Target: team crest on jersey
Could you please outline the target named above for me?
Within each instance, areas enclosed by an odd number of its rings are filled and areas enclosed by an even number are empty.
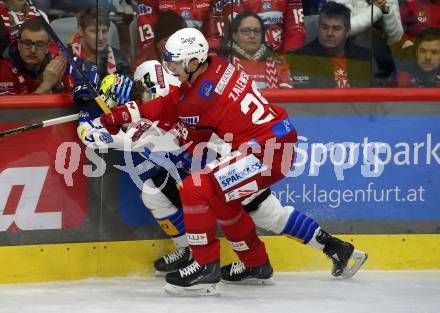
[[[211,98],[215,88],[215,85],[212,81],[208,80],[204,80],[201,85],[199,90],[198,95],[206,99],[210,99]]]
[[[227,193],[225,195],[226,202],[229,202],[252,194],[258,191],[258,186],[255,180],[251,182]]]
[[[139,16],[152,14],[152,8],[149,6],[143,4],[139,4],[137,8],[137,12]]]
[[[418,14],[417,20],[422,23],[425,23],[427,21],[427,17],[424,11],[419,11]]]
[[[262,5],[262,9],[264,10],[268,10],[272,9],[272,4],[269,2],[263,2]]]

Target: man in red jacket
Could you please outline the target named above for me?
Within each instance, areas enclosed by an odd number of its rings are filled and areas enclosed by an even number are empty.
[[[404,28],[405,33],[413,40],[423,31],[427,29],[432,28],[440,29],[440,0],[407,0],[405,1],[399,1],[400,5],[400,9],[402,24]]]
[[[49,53],[49,37],[39,20],[33,19],[25,21],[20,28],[18,40],[9,46],[8,54],[9,58],[0,60],[0,94],[19,94],[40,93],[63,92],[68,92],[72,90],[73,84],[71,77],[66,72],[66,61],[64,57],[58,56],[52,59]]]
[[[163,39],[168,37],[174,32],[181,28],[182,23],[186,25],[185,27],[194,27],[202,30],[207,37],[218,36],[216,17],[213,13],[212,4],[214,0],[181,0],[177,1],[161,0],[139,0],[137,7],[137,15],[136,19],[138,31],[137,50],[137,54],[134,68],[147,60],[161,60],[161,56],[157,54],[156,47]]]
[[[178,271],[167,274],[165,290],[172,293],[196,293],[217,294],[216,284],[222,279],[229,282],[237,282],[246,277],[269,284],[273,271],[263,244],[255,234],[255,225],[243,205],[265,192],[271,185],[282,179],[293,164],[294,144],[297,140],[297,134],[292,122],[284,109],[268,103],[252,79],[243,72],[236,70],[232,64],[215,56],[208,57],[208,42],[201,32],[193,28],[184,28],[173,34],[166,43],[166,66],[183,84],[179,87],[171,88],[169,94],[146,103],[129,102],[124,105],[111,109],[111,114],[101,117],[102,124],[110,130],[114,130],[114,126],[138,120],[143,117],[152,121],[166,121],[177,125],[175,130],[181,144],[197,158],[201,156],[211,138],[215,136],[230,144],[231,151],[210,163],[200,171],[194,171],[184,179],[180,189],[180,196],[183,207],[185,228],[194,261]],[[272,204],[254,217],[257,221],[272,225],[280,233],[296,237],[323,251],[334,263],[332,274],[336,276],[353,276],[367,258],[365,253],[355,250],[353,245],[333,237],[321,229],[315,221],[290,207],[283,207],[274,199]],[[219,242],[216,236],[217,221],[242,263],[227,265],[220,274],[219,261]],[[346,271],[349,258],[356,259],[356,267]]]

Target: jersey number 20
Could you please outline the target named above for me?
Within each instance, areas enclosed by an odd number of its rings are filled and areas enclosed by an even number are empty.
[[[245,115],[249,113],[251,106],[255,106],[257,108],[252,113],[252,120],[253,124],[257,124],[258,125],[263,124],[272,120],[275,116],[271,113],[268,113],[263,119],[263,115],[266,114],[264,105],[269,103],[262,95],[255,83],[256,82],[252,82],[252,93],[248,92],[241,102],[241,110]]]

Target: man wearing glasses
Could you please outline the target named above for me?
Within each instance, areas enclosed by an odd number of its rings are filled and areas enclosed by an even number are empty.
[[[6,58],[0,61],[0,94],[18,94],[64,92],[70,91],[72,87],[70,77],[66,72],[66,60],[61,56],[57,56],[51,59],[49,52],[49,36],[37,19],[25,21],[20,28],[18,39],[8,47],[6,54]]]

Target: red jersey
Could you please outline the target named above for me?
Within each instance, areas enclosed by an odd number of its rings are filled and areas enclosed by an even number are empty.
[[[232,62],[237,69],[244,71],[255,81],[260,89],[271,88],[271,89],[278,88],[293,88],[293,83],[291,76],[289,66],[285,61],[284,58],[280,58],[280,62],[276,62],[271,58],[264,60],[248,60],[233,56],[232,58]]]
[[[400,11],[403,27],[404,25],[405,33],[413,39],[415,39],[419,33],[429,28],[435,28],[440,29],[440,0],[430,1],[432,0],[408,0],[400,4]]]
[[[143,49],[145,54],[146,47],[151,46],[155,49],[154,44],[154,27],[161,12],[172,11],[182,16],[185,20],[188,27],[192,27],[200,29],[210,29],[204,25],[209,23],[209,17],[212,12],[212,0],[181,0],[177,1],[163,0],[139,0],[137,8],[138,43],[138,49]],[[154,56],[148,59],[157,59],[157,52],[150,52]]]
[[[230,18],[243,11],[248,10],[258,14],[263,21],[266,29],[265,39],[268,46],[277,51],[285,52],[291,49],[296,49],[303,46],[305,35],[303,9],[302,0],[219,0],[214,3],[214,11],[221,15]]]
[[[7,30],[9,37],[9,43],[14,42],[18,37],[19,27],[22,23],[28,19],[32,19],[37,18],[39,14],[37,9],[33,6],[30,6],[26,4],[24,5],[23,12],[16,12],[10,11],[4,2],[0,0],[0,15],[2,19],[1,23],[3,23],[6,30]]]
[[[9,59],[2,59],[0,62],[0,94],[29,94],[34,92],[38,88],[42,81],[41,76],[37,77],[32,76],[32,75],[19,70]],[[63,78],[63,82],[64,90],[61,90],[61,92],[71,92],[73,88],[73,82],[70,76],[66,73]]]
[[[18,12],[10,11],[4,2],[0,0],[0,13],[1,19],[0,23],[4,23],[3,24],[8,36],[8,40],[9,44],[15,42],[18,38],[19,29],[20,25],[24,23],[27,19],[34,19],[38,18],[38,15],[43,14],[36,7],[25,4],[22,12]],[[55,56],[59,54],[59,50],[54,40],[50,38],[50,55]],[[47,20],[48,21],[46,16],[42,16]]]
[[[206,134],[207,130],[214,133],[232,145],[233,149],[237,149],[242,143],[256,144],[264,146],[268,138],[279,137],[296,130],[287,127],[284,122],[287,117],[287,112],[282,108],[269,104],[261,94],[254,81],[246,74],[236,69],[232,64],[213,55],[210,59],[208,69],[200,75],[192,85],[187,83],[178,88],[172,89],[168,95],[140,105],[141,115],[150,120],[166,120],[172,122],[178,122],[181,126],[182,145],[189,142],[196,143],[206,141]]]
[[[9,59],[0,60],[0,78],[1,76],[0,85],[0,94],[27,94],[31,93],[38,88],[39,84],[37,80],[31,78],[30,76],[21,74]]]

